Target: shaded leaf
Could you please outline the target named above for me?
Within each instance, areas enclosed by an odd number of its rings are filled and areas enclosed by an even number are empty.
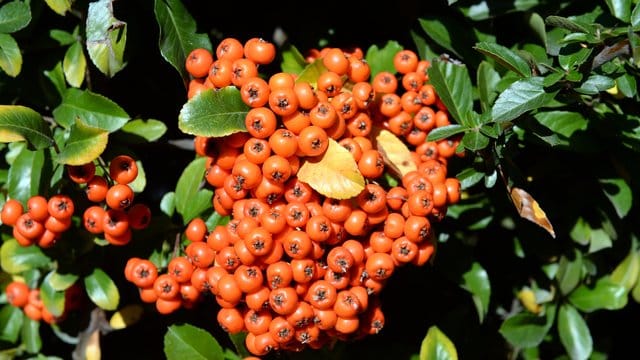
[[[191,213],[194,211],[190,209],[198,197],[200,192],[205,191],[200,189],[204,178],[206,157],[198,157],[190,162],[183,171],[177,183],[175,193],[175,208],[179,214],[183,215],[183,221],[185,224],[188,222],[185,218],[185,214]],[[207,192],[212,194],[210,190],[206,190]],[[210,202],[207,206],[211,206]]]
[[[29,4],[25,1],[15,0],[4,4],[0,8],[0,33],[13,33],[26,27],[31,21],[31,12]]]
[[[583,284],[574,290],[568,297],[569,301],[578,309],[584,312],[591,312],[602,309],[613,310],[617,310],[626,306],[628,298],[626,287],[612,282],[608,277],[604,277],[597,280],[595,286],[588,286]]]
[[[611,236],[608,232],[603,229],[599,228],[600,229],[591,229],[590,233],[589,242],[589,253],[593,253],[606,248],[610,248],[612,245],[612,241]]]
[[[120,299],[120,295],[115,283],[109,276],[109,275],[99,268],[95,268],[92,273],[84,278],[84,285],[88,295],[92,302],[102,309],[107,310],[113,310],[117,309]]]
[[[495,60],[501,65],[507,69],[513,71],[523,77],[527,77],[531,76],[531,70],[527,62],[521,57],[519,55],[508,48],[495,43],[483,42],[479,42],[474,47],[474,49]]]
[[[461,133],[467,130],[467,127],[463,126],[459,124],[451,124],[445,126],[437,127],[430,131],[427,137],[427,141],[435,141],[450,137],[450,136]]]
[[[460,124],[470,126],[468,117],[472,110],[473,106],[473,96],[472,91],[473,87],[471,81],[468,71],[465,65],[457,64],[450,62],[437,60],[432,63],[428,70],[429,79],[439,97],[446,106],[448,111],[455,120]]]
[[[476,184],[482,180],[485,174],[471,167],[461,170],[455,177],[460,181],[461,189],[467,189]]]
[[[393,64],[393,59],[396,54],[404,48],[396,41],[388,41],[381,50],[377,45],[372,45],[367,51],[365,57],[366,60],[369,65],[371,73],[371,78],[375,77],[376,74],[385,71],[393,73],[397,73]]]
[[[591,75],[586,81],[582,83],[580,87],[575,89],[575,91],[585,94],[594,95],[611,88],[616,85],[615,81],[609,77],[601,75]]]
[[[541,124],[554,132],[559,134],[567,138],[571,137],[576,131],[587,129],[588,122],[586,118],[581,114],[577,112],[561,111],[548,111],[546,112],[539,112],[534,115],[534,118]]]
[[[52,112],[57,123],[66,128],[69,128],[76,123],[77,118],[81,119],[86,125],[113,132],[121,128],[130,118],[128,114],[117,104],[108,98],[92,92],[73,88],[68,88],[64,95],[62,103]]]
[[[489,145],[489,138],[477,130],[471,130],[466,132],[462,138],[461,142],[464,147],[472,151],[477,151],[483,149]]]
[[[499,73],[495,70],[491,64],[486,61],[482,61],[479,66],[477,72],[477,89],[483,112],[489,111],[497,95],[496,87],[500,79]]]
[[[26,204],[27,200],[32,196],[40,193],[40,187],[44,180],[42,172],[45,165],[46,161],[50,161],[50,157],[45,159],[45,152],[42,150],[33,151],[23,148],[13,162],[9,168],[8,177],[8,185],[10,197],[17,199]]]
[[[558,62],[564,71],[568,71],[581,65],[588,59],[592,52],[592,48],[588,48],[578,47],[578,50],[572,53],[566,54],[561,53],[558,57]]]
[[[21,72],[23,60],[21,52],[17,42],[11,35],[0,33],[0,68],[8,75],[15,78]]]
[[[555,95],[557,91],[553,92],[546,92],[543,87],[543,77],[532,77],[517,81],[509,86],[505,91],[500,94],[494,104],[492,111],[492,117],[495,122],[503,122],[512,120],[530,110],[541,108],[551,100]]]
[[[636,79],[633,75],[629,74],[624,74],[615,79],[618,90],[626,97],[630,98],[634,97],[637,93],[637,83]]]
[[[242,101],[240,94],[240,90],[233,86],[229,86],[217,91],[211,90],[204,90],[184,104],[179,114],[178,125],[181,131],[187,134],[198,136],[219,137],[242,131],[246,131],[245,122],[245,117],[250,108]]]
[[[444,360],[458,360],[458,355],[455,346],[451,340],[436,326],[431,326],[421,344],[419,356],[419,360],[429,360],[433,359]]]
[[[45,307],[50,311],[52,315],[57,316],[62,315],[65,309],[65,292],[60,290],[56,290],[53,286],[51,279],[53,272],[49,272],[45,277],[40,285],[40,296],[42,300]]]
[[[186,85],[190,77],[185,68],[186,58],[191,51],[196,48],[204,48],[211,51],[212,47],[211,41],[206,33],[197,33],[197,24],[191,15],[180,0],[154,0],[154,11],[156,20],[159,26],[160,33],[159,38],[159,46],[161,54],[165,60],[171,64],[179,73]]]
[[[63,69],[67,82],[72,86],[77,88],[81,86],[84,80],[87,65],[82,46],[79,42],[74,42],[66,51],[63,61]]]
[[[164,352],[168,360],[180,360],[184,359],[203,360],[218,360],[223,358],[223,349],[217,341],[209,332],[189,324],[181,325],[170,325],[164,337]]]
[[[456,29],[469,29],[466,24],[451,18],[446,18],[442,16],[428,16],[419,19],[419,23],[425,34],[441,47],[454,54],[459,58],[465,59],[467,63],[476,63],[473,55],[472,46],[478,41],[474,33],[470,31],[459,31]]]
[[[554,322],[556,310],[555,305],[551,305],[545,308],[545,315],[541,316],[526,312],[519,313],[509,317],[501,324],[499,331],[502,336],[506,339],[515,347],[522,348],[526,348],[538,346],[543,340],[549,331]]]
[[[116,330],[123,329],[131,325],[138,323],[142,316],[145,308],[138,304],[128,304],[114,313],[109,320],[109,324],[112,329]]]
[[[559,310],[557,323],[560,340],[571,359],[578,360],[588,359],[593,349],[593,341],[587,323],[578,311],[572,306],[568,304],[562,304]]]
[[[316,60],[304,67],[304,68],[296,79],[297,83],[303,82],[307,82],[315,88],[317,84],[317,80],[320,75],[328,70],[324,65],[322,59],[316,59]]]
[[[528,17],[529,26],[534,32],[545,47],[546,47],[546,28],[544,20],[538,13],[532,11]]]
[[[387,130],[382,130],[376,137],[376,143],[378,151],[382,154],[386,164],[397,174],[401,177],[409,172],[418,169],[415,163],[412,159],[411,152],[404,142],[391,132]]]
[[[104,151],[108,143],[108,131],[87,125],[82,121],[77,119],[75,125],[71,127],[69,137],[64,146],[57,155],[55,160],[61,164],[76,165],[82,165],[91,162],[100,156]]]
[[[54,142],[50,128],[39,113],[27,107],[19,105],[0,105],[0,142],[10,142],[26,140],[34,149],[42,149],[51,146]]]
[[[170,217],[174,215],[175,209],[175,192],[168,192],[163,195],[163,196],[160,202],[160,208],[163,213]]]
[[[26,317],[21,330],[21,338],[22,344],[25,348],[28,353],[35,354],[41,350],[42,346],[42,340],[40,334],[40,321],[37,321],[27,318]]]
[[[146,173],[145,168],[143,164],[140,160],[136,160],[136,164],[138,168],[138,175],[132,182],[128,184],[132,190],[136,193],[140,193],[143,192],[146,186],[147,182]]]
[[[46,266],[51,262],[50,258],[46,256],[38,246],[22,247],[15,239],[11,239],[5,241],[0,248],[0,265],[3,271],[12,274],[18,274],[27,270]]]
[[[573,291],[582,279],[583,273],[582,271],[583,267],[582,254],[576,250],[574,259],[570,259],[566,256],[563,255],[560,259],[555,277],[561,294],[566,295]]]
[[[304,57],[296,47],[290,44],[286,44],[281,51],[282,57],[282,61],[280,67],[282,71],[287,73],[294,74],[299,74],[303,71],[307,64]]]
[[[54,68],[50,70],[44,70],[44,74],[51,82],[57,91],[61,98],[63,96],[66,90],[67,86],[64,75],[61,62],[58,62]]]
[[[462,275],[463,284],[461,284],[462,288],[468,291],[472,294],[473,301],[477,312],[480,324],[482,323],[489,310],[489,304],[491,292],[491,287],[489,277],[486,271],[478,262],[474,262],[469,270]]]
[[[104,74],[109,77],[113,77],[117,73],[123,69],[126,65],[123,59],[127,36],[127,24],[115,18],[113,14],[112,1],[108,0],[100,0],[89,3],[86,25],[86,45],[89,56],[96,67]]]
[[[513,187],[510,192],[512,201],[518,211],[520,216],[538,225],[546,230],[551,236],[555,238],[555,233],[552,226],[545,213],[534,198],[524,190],[517,187]]]
[[[26,317],[23,312],[22,309],[5,303],[0,309],[0,340],[2,341],[14,343],[18,340],[23,323]]]
[[[234,345],[237,355],[243,357],[252,356],[246,348],[245,342],[246,336],[246,332],[238,332],[240,333],[233,334],[229,334],[230,339]]]
[[[73,0],[45,0],[46,4],[55,12],[60,15],[63,16],[71,9],[72,1]]]
[[[612,204],[618,216],[622,219],[628,214],[632,206],[633,199],[633,195],[630,187],[624,179],[620,178],[613,179],[599,179],[602,189],[604,193]]]
[[[300,168],[297,174],[298,179],[308,184],[315,190],[321,194],[334,199],[345,199],[353,197],[357,195],[364,189],[365,183],[364,177],[359,171],[358,166],[353,157],[345,148],[340,145],[333,139],[329,139],[329,145],[327,150],[321,157],[313,159],[306,159]]]

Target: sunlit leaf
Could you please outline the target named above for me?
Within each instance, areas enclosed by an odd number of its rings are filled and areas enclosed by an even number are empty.
[[[493,106],[492,113],[493,120],[497,122],[503,122],[512,120],[530,110],[539,108],[545,105],[555,96],[556,92],[546,92],[543,87],[543,77],[532,77],[517,81],[499,95]]]
[[[64,146],[57,155],[56,159],[60,164],[77,165],[82,165],[91,162],[100,156],[106,148],[108,141],[108,132],[102,129],[90,126],[77,119],[75,125],[71,127],[69,137]]]
[[[45,0],[46,4],[55,12],[60,15],[63,16],[71,9],[72,1],[73,0]]]
[[[129,326],[137,323],[141,318],[145,309],[141,305],[137,304],[128,304],[114,313],[111,317],[109,321],[111,328],[115,330],[123,329]]]
[[[469,117],[473,108],[473,88],[468,70],[465,65],[445,61],[437,60],[432,63],[428,70],[429,78],[435,89],[438,96],[445,105],[449,113],[458,123],[466,126],[470,126],[470,121]]]
[[[154,119],[135,119],[126,123],[121,129],[122,132],[133,135],[137,136],[144,139],[149,142],[157,140],[165,134],[167,130],[167,127],[162,121]]]
[[[250,108],[242,101],[239,89],[233,86],[229,86],[217,91],[209,90],[202,91],[185,103],[180,111],[178,119],[178,125],[181,131],[185,133],[198,136],[219,137],[242,131],[246,131],[245,122],[245,117]]]
[[[629,22],[631,12],[631,8],[632,0],[605,0],[605,4],[606,3],[610,10],[612,15],[624,22]]]
[[[345,199],[353,197],[357,195],[364,189],[365,183],[364,177],[359,171],[358,166],[350,152],[340,145],[335,140],[330,139],[327,151],[318,159],[306,159],[300,168],[297,174],[298,179],[308,184],[319,193],[333,199]]]
[[[324,65],[322,59],[317,59],[309,64],[305,66],[296,79],[296,82],[300,83],[301,82],[307,82],[316,88],[318,77],[322,74],[328,70]]]
[[[67,289],[75,283],[79,277],[78,275],[70,273],[61,273],[55,270],[50,273],[48,281],[53,289],[58,291],[62,291]]]
[[[44,254],[38,246],[22,247],[15,239],[11,239],[5,241],[0,248],[0,265],[3,271],[12,274],[18,274],[27,270],[44,266],[50,263],[51,259]]]
[[[72,86],[77,88],[81,86],[84,80],[87,65],[82,46],[80,42],[74,42],[68,49],[65,54],[63,61],[63,70],[68,83]]]
[[[25,348],[27,352],[34,354],[38,353],[42,347],[42,339],[40,335],[40,321],[33,320],[26,317],[21,330],[21,338],[22,344]]]
[[[616,85],[615,81],[609,77],[595,74],[590,76],[586,81],[582,83],[580,87],[576,88],[575,91],[585,94],[594,95],[611,88]]]
[[[502,336],[509,341],[509,343],[516,347],[525,348],[538,346],[543,340],[554,323],[556,311],[555,305],[546,306],[544,315],[535,315],[529,312],[524,312],[518,313],[507,318],[501,325],[499,331]]]
[[[521,217],[522,217],[538,225],[546,230],[551,236],[555,238],[555,233],[553,227],[545,213],[534,198],[524,190],[517,187],[513,187],[510,192],[512,201]]]
[[[60,96],[61,97],[63,96],[66,90],[67,86],[65,79],[64,74],[62,67],[62,62],[58,62],[55,67],[50,70],[45,70],[44,75],[48,78],[55,88]]]
[[[180,360],[184,359],[203,360],[216,360],[223,359],[223,350],[218,342],[209,332],[189,324],[181,325],[170,325],[164,337],[164,352],[168,360]]]
[[[617,310],[626,306],[628,298],[626,289],[624,286],[614,283],[606,276],[597,280],[594,286],[583,284],[577,288],[569,295],[568,300],[578,309],[584,312],[591,312],[602,309],[613,310]]]
[[[39,113],[27,107],[19,105],[0,105],[0,142],[10,142],[26,140],[34,149],[40,149],[48,147],[53,144],[53,139],[51,131],[48,125]]]
[[[282,71],[287,73],[294,74],[299,74],[303,71],[307,64],[304,57],[296,47],[290,44],[286,44],[282,50],[282,58],[281,67]]]
[[[461,142],[464,147],[472,151],[476,151],[484,149],[488,146],[490,141],[488,137],[481,132],[476,130],[472,130],[466,132],[462,138]]]
[[[0,33],[0,68],[8,75],[14,78],[20,74],[22,67],[23,60],[21,51],[17,42],[11,35]]]
[[[58,316],[62,315],[65,309],[65,291],[56,290],[53,286],[51,282],[51,277],[54,272],[49,272],[45,277],[40,285],[40,295],[44,305],[54,316]]]
[[[163,196],[160,202],[160,208],[162,212],[166,215],[170,217],[174,215],[175,209],[175,192],[168,192],[163,195]]]
[[[4,4],[0,8],[0,33],[13,33],[26,27],[30,22],[32,18],[29,3],[25,1],[15,0]]]
[[[561,111],[548,111],[546,112],[539,112],[533,116],[539,123],[556,133],[568,138],[570,137],[577,131],[586,129],[588,121],[583,115],[577,112]]]
[[[393,64],[393,59],[396,54],[403,49],[402,45],[396,41],[387,41],[384,47],[380,49],[377,45],[372,45],[366,52],[365,58],[370,67],[371,77],[372,79],[377,74],[384,71],[392,73],[396,72],[395,68]]]
[[[627,255],[616,267],[611,273],[609,278],[612,283],[623,286],[629,292],[637,282],[640,270],[640,253],[632,247],[631,251]]]
[[[458,355],[455,346],[451,340],[436,326],[431,326],[421,344],[419,356],[419,360],[429,360],[433,359],[444,360],[458,360]]]
[[[90,126],[113,132],[119,129],[126,124],[130,117],[119,105],[108,98],[99,94],[84,90],[73,88],[68,88],[64,95],[62,103],[52,111],[56,122],[66,128],[69,128],[76,123],[76,119],[80,119],[89,126]]]
[[[450,137],[450,136],[461,133],[467,130],[468,128],[464,126],[457,124],[451,124],[445,126],[437,127],[430,131],[427,138],[427,141],[435,141]]]
[[[558,262],[558,268],[555,276],[561,294],[566,295],[573,291],[583,278],[583,261],[581,252],[575,250],[573,259],[563,255]]]
[[[462,275],[463,282],[461,286],[472,294],[473,302],[474,302],[480,323],[482,323],[489,310],[489,304],[491,292],[491,287],[489,277],[486,271],[478,262],[474,262],[469,270]]]
[[[376,136],[376,143],[378,151],[380,151],[386,163],[400,178],[409,172],[418,169],[415,163],[412,159],[411,152],[404,142],[391,132],[387,130],[383,130]]]
[[[589,328],[585,320],[579,312],[572,306],[568,304],[562,304],[559,310],[557,324],[560,340],[571,359],[580,360],[587,360],[593,349],[593,342]]]
[[[27,200],[32,196],[40,193],[40,189],[46,181],[42,174],[45,167],[51,165],[47,162],[51,160],[48,154],[43,150],[32,151],[23,147],[9,168],[8,175],[8,187],[10,196],[26,204]]]
[[[602,189],[605,194],[614,207],[617,214],[620,218],[624,218],[630,210],[633,204],[633,195],[630,187],[624,179],[620,178],[615,178],[611,179],[599,179],[600,184],[602,185]]]
[[[108,77],[112,77],[124,68],[126,64],[123,59],[127,36],[127,24],[115,18],[113,14],[113,6],[111,0],[99,0],[90,3],[87,16],[86,29],[86,45],[89,56],[97,68]]]
[[[95,268],[92,273],[84,278],[84,284],[87,294],[94,304],[105,310],[115,310],[120,302],[120,295],[115,283],[109,276],[109,275],[99,268]]]

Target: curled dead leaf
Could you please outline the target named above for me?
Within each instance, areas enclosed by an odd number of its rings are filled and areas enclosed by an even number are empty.
[[[383,129],[379,133],[376,137],[377,148],[383,156],[385,163],[399,178],[409,172],[418,169],[415,163],[412,159],[411,152],[404,142],[391,132]]]
[[[555,238],[555,233],[552,225],[544,212],[537,202],[529,193],[522,189],[517,187],[513,187],[510,192],[510,195],[513,203],[519,212],[520,216],[537,224],[546,230]]]

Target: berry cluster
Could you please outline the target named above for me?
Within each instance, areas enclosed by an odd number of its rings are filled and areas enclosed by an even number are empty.
[[[189,88],[189,99],[204,90],[235,86],[250,109],[245,118],[246,131],[219,138],[194,137],[195,153],[207,158],[205,179],[214,189],[213,207],[218,214],[231,217],[228,223],[209,229],[200,217],[191,221],[184,232],[188,241],[184,255],[172,259],[165,274],[148,260],[136,258],[130,260],[125,271],[127,278],[139,287],[142,301],[155,302],[159,312],[169,313],[183,306],[191,306],[206,293],[212,293],[220,307],[217,317],[219,324],[230,333],[246,332],[246,348],[258,357],[276,349],[300,351],[306,347],[318,348],[336,339],[347,340],[378,333],[385,321],[378,295],[396,268],[407,264],[424,265],[436,249],[431,222],[443,219],[448,205],[460,199],[460,181],[447,175],[447,160],[455,155],[459,140],[453,138],[427,143],[427,135],[433,128],[449,124],[448,116],[427,76],[428,61],[420,60],[411,50],[403,50],[394,57],[396,73],[382,72],[370,79],[370,69],[360,49],[327,48],[311,51],[308,62],[321,61],[323,68],[315,83],[298,79],[292,74],[280,71],[266,79],[259,75],[258,66],[273,61],[276,47],[263,39],[252,39],[243,44],[236,39],[228,38],[221,41],[214,54],[204,49],[195,49],[187,59],[186,68],[192,78]],[[296,176],[305,161],[319,159],[326,153],[332,140],[349,151],[365,181],[363,192],[349,199],[336,199],[324,195]],[[397,184],[393,185],[383,176],[388,169],[374,135],[383,128],[403,141],[410,155],[403,161],[415,165],[411,170],[398,174]]]

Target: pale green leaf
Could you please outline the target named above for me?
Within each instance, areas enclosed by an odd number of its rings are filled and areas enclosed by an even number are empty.
[[[56,122],[66,128],[69,128],[79,119],[89,126],[99,128],[109,132],[113,132],[121,128],[130,118],[128,114],[117,104],[111,100],[99,94],[84,90],[74,88],[70,88],[65,92],[62,103],[52,111]]]
[[[419,356],[419,360],[430,360],[434,359],[441,360],[458,360],[458,355],[455,346],[451,340],[436,326],[431,326],[421,344]]]
[[[52,146],[54,141],[49,126],[38,112],[27,107],[19,105],[0,105],[0,142],[10,142],[26,140],[29,145],[36,149],[42,149]]]
[[[0,68],[8,75],[15,78],[21,72],[23,60],[19,46],[15,39],[10,35],[0,33]]]
[[[168,360],[180,360],[184,359],[201,360],[218,360],[223,359],[223,349],[217,341],[209,332],[189,324],[183,324],[179,325],[170,325],[164,337],[164,352]]]
[[[0,33],[13,33],[26,27],[31,21],[31,11],[28,2],[19,0],[15,0],[4,4],[0,8]]]
[[[563,304],[559,310],[557,326],[561,342],[572,360],[584,360],[588,359],[593,349],[593,342],[589,328],[586,322],[580,313],[572,306],[568,304]]]
[[[120,299],[120,295],[118,289],[113,281],[109,276],[109,275],[99,268],[95,268],[92,273],[84,278],[84,284],[87,294],[94,304],[105,310],[113,310],[117,309]]]
[[[57,155],[56,161],[62,164],[73,165],[82,165],[92,161],[99,157],[105,151],[108,141],[108,131],[87,125],[82,120],[76,120],[75,125],[71,127],[69,137],[64,146]]]
[[[217,91],[211,90],[204,90],[184,104],[179,114],[178,121],[178,125],[181,131],[187,134],[211,137],[219,137],[242,131],[246,131],[245,122],[245,118],[250,108],[242,101],[239,90],[233,86],[229,86]]]
[[[73,2],[72,0],[45,0],[46,3],[53,11],[62,16],[65,16],[66,12],[68,12],[71,8],[71,6]]]
[[[100,0],[89,3],[89,7],[86,24],[86,45],[89,56],[96,67],[104,74],[109,77],[113,77],[117,73],[124,68],[126,64],[123,59],[127,36],[127,24],[115,18],[113,14],[113,6],[111,0]]]

